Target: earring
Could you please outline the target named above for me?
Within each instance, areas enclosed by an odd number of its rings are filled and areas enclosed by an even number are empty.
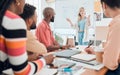
[[[103,11],[105,12],[105,8]]]
[[[17,5],[19,6],[20,4],[18,1]]]
[[[107,10],[103,9],[103,13],[104,12]]]

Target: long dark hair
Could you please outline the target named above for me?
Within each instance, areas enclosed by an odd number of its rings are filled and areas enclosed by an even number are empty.
[[[8,8],[14,0],[0,0],[0,26],[2,25],[2,20],[5,13]],[[2,27],[0,27],[0,28],[1,28]]]

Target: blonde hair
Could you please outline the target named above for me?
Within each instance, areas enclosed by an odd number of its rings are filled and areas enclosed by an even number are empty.
[[[79,22],[81,20],[81,16],[80,12],[83,8],[84,11],[85,9],[86,8],[83,7],[79,8],[78,19]]]

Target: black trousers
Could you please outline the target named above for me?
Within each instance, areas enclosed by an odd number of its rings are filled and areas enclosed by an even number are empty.
[[[115,71],[114,69],[114,71],[108,70],[106,74],[104,75],[120,75],[120,63],[118,67]]]

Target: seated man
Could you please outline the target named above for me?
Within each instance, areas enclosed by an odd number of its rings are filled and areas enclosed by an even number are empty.
[[[44,19],[43,20],[39,25],[37,28],[36,33],[37,39],[38,37],[39,42],[43,43],[46,47],[48,51],[58,50],[58,49],[67,47],[68,46],[64,46],[64,47],[59,45],[58,43],[54,38],[52,32],[50,28],[50,24],[49,26],[50,22],[54,22],[54,17],[55,13],[53,9],[49,7],[46,7],[43,12]]]
[[[20,16],[25,20],[27,28],[27,48],[26,48],[28,52],[28,54],[32,54],[30,52],[36,53],[35,54],[35,56],[37,52],[39,54],[37,55],[42,55],[46,53],[47,53],[47,49],[46,48],[43,44],[39,42],[35,36],[36,35],[31,34],[33,33],[29,31],[32,29],[35,29],[36,27],[37,15],[35,10],[37,9],[33,6],[28,4],[26,4],[24,8],[24,10],[22,14]]]

